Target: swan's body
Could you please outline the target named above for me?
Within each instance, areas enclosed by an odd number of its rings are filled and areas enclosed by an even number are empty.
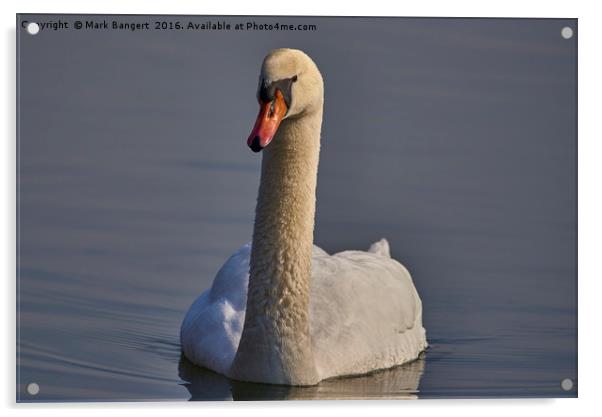
[[[421,323],[421,302],[414,288],[410,275],[402,265],[389,257],[387,241],[380,241],[380,252],[347,251],[331,255],[314,245],[312,260],[312,276],[309,307],[310,335],[319,380],[341,375],[360,374],[401,364],[415,359],[426,346],[425,333]],[[182,345],[188,360],[223,374],[228,375],[238,347],[245,316],[251,244],[246,244],[230,257],[218,273],[211,288],[202,294],[191,307],[182,326]]]
[[[239,380],[292,385],[311,385],[330,377],[364,373],[401,364],[415,359],[426,346],[425,332],[422,326],[422,305],[408,271],[390,256],[387,240],[375,243],[368,252],[348,251],[330,255],[313,245],[315,198],[323,101],[322,78],[313,61],[299,50],[279,49],[269,54],[264,61],[261,72],[259,98],[262,107],[255,127],[247,143],[256,152],[265,147],[252,245],[245,245],[229,259],[219,272],[211,288],[198,298],[188,312],[181,329],[182,351],[192,362]]]

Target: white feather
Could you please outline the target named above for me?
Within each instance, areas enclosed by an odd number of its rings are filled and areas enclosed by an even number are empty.
[[[320,379],[343,375],[360,374],[401,364],[415,359],[427,345],[422,322],[422,306],[409,273],[400,263],[386,256],[381,252],[346,251],[331,255],[314,245],[312,264],[310,307],[310,330],[314,356]],[[191,306],[181,327],[181,342],[184,353],[192,362],[223,374],[227,374],[234,359],[244,323],[251,243],[245,245],[229,258],[218,273],[211,288],[204,292]],[[385,239],[371,246],[381,248],[389,246]]]

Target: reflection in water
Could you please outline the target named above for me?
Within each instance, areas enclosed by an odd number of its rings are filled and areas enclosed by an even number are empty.
[[[419,359],[413,362],[390,369],[375,372],[365,375],[330,379],[310,387],[295,387],[234,381],[207,369],[196,366],[189,361],[182,355],[179,364],[179,377],[186,382],[184,385],[191,395],[190,400],[196,401],[203,400],[287,400],[296,399],[300,400],[321,399],[416,399],[421,378],[425,367],[425,357],[423,353]]]

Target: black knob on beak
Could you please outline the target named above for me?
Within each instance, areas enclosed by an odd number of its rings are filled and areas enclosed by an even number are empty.
[[[297,79],[297,75],[293,76],[294,77],[278,80],[267,84],[265,80],[262,79],[258,94],[260,101],[264,103],[272,102],[275,97],[275,91],[278,90],[282,93],[283,96],[288,109],[291,105],[292,99],[292,85]]]

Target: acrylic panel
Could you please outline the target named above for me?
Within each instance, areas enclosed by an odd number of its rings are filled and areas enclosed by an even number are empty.
[[[462,398],[577,397],[577,19],[98,15],[21,15],[17,15],[17,398],[18,402]]]

